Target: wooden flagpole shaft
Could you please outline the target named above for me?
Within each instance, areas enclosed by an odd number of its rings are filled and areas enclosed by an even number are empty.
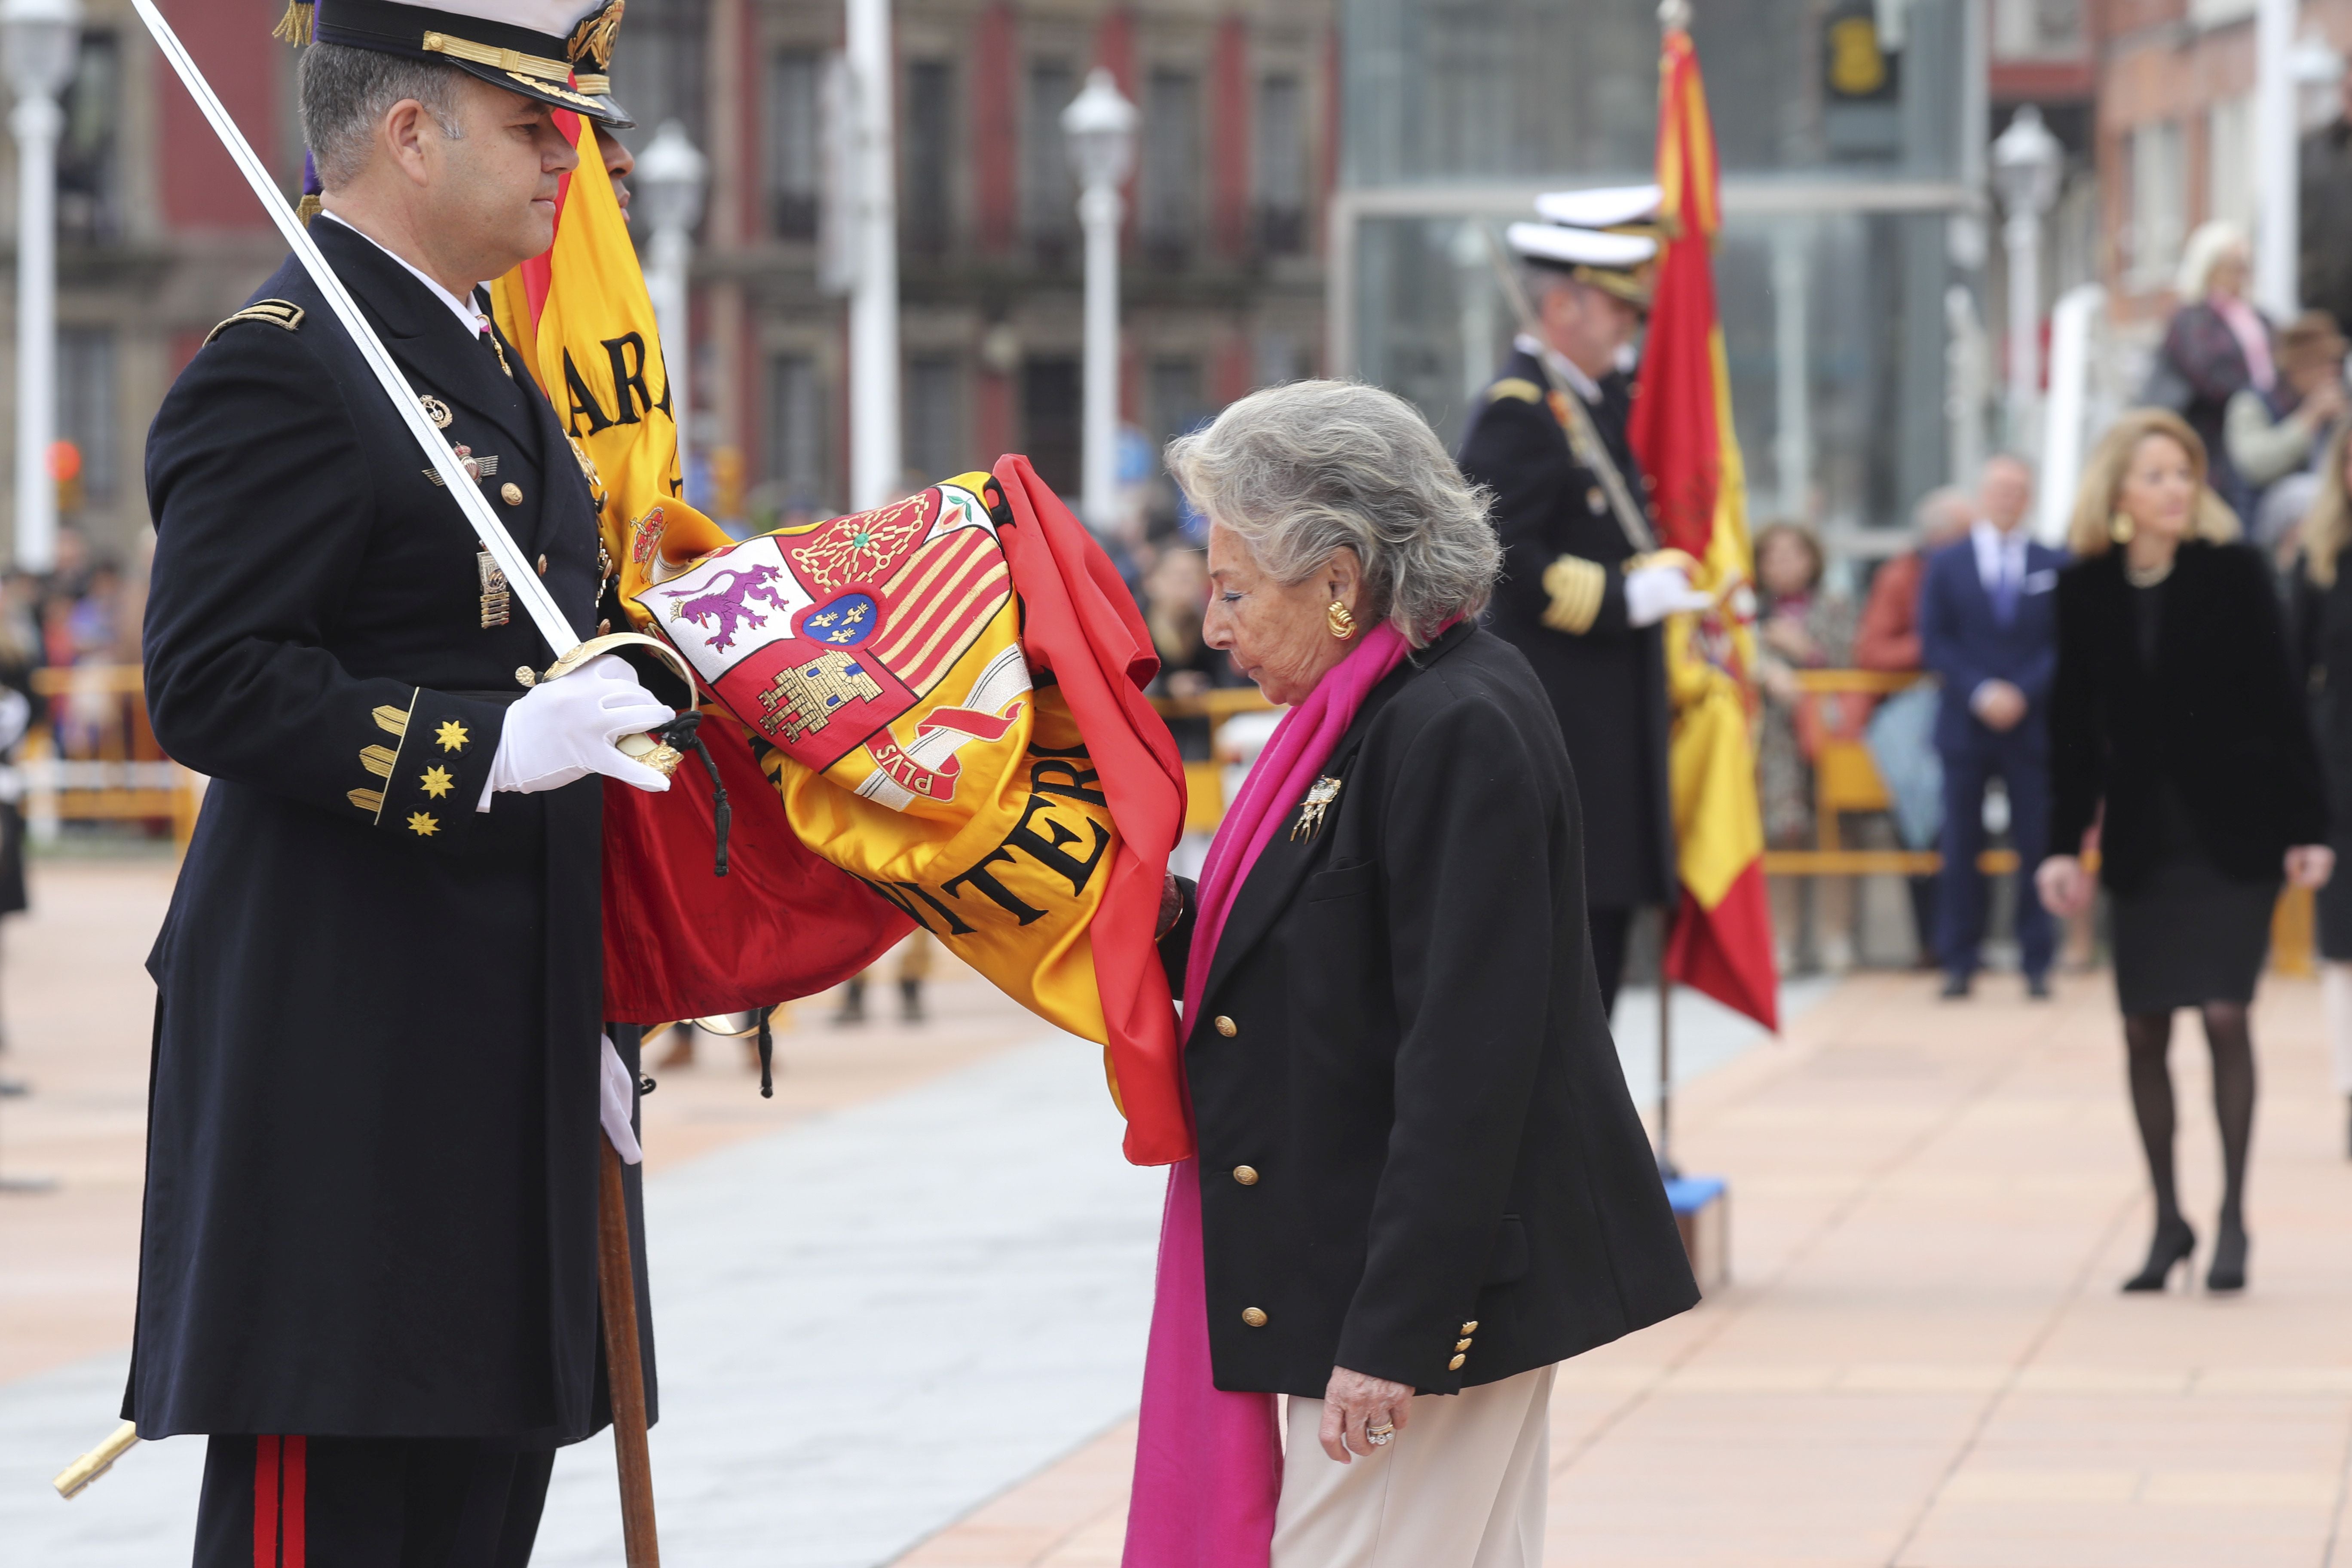
[[[650,1470],[647,1416],[622,1163],[610,1142],[600,1132],[601,1167],[599,1210],[598,1267],[610,1405],[616,1458],[627,1568],[658,1568],[659,1559]]]

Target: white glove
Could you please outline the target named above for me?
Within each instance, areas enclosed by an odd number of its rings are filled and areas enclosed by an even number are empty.
[[[624,757],[612,743],[625,735],[644,732],[676,717],[673,710],[658,702],[639,684],[632,668],[615,655],[600,655],[572,674],[535,686],[509,710],[478,810],[488,811],[492,792],[536,793],[557,788],[596,772],[653,793],[666,792],[671,782],[656,771]]]
[[[601,1037],[600,1120],[604,1134],[625,1164],[638,1164],[642,1159],[642,1150],[632,1126],[636,1084],[608,1035]]]
[[[1715,600],[1709,595],[1692,587],[1683,568],[1670,563],[1641,567],[1626,574],[1624,591],[1629,624],[1638,628],[1654,624],[1671,614],[1712,608]]]

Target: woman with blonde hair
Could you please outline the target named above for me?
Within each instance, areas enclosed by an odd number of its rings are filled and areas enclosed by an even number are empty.
[[[2315,721],[2330,812],[2331,844],[2340,858],[2352,849],[2352,568],[2345,556],[2352,540],[2352,423],[2338,428],[2319,466],[2317,492],[2302,523],[2303,560],[2295,588],[2298,665],[2315,699]],[[2330,881],[2316,900],[2323,1013],[2337,1091],[2352,1100],[2352,876]]]
[[[2252,491],[2231,464],[2223,435],[2229,404],[2237,394],[2249,389],[2268,397],[2278,385],[2271,325],[2243,296],[2251,270],[2251,251],[2245,233],[2233,224],[2216,220],[2199,226],[2187,240],[2174,289],[2180,305],[2168,325],[2159,357],[2159,377],[2170,395],[2168,398],[2206,446],[2211,466],[2210,486],[2223,502],[2242,512],[2251,506]]]
[[[2093,889],[2076,849],[2099,823],[2102,881],[2112,896],[2114,959],[2133,1103],[2155,1194],[2156,1226],[2145,1266],[2123,1289],[2159,1291],[2196,1247],[2173,1184],[2174,1098],[2167,1058],[2173,1011],[2199,1008],[2210,1048],[2225,1180],[2207,1289],[2220,1292],[2243,1288],[2248,1244],[2242,1203],[2256,1081],[2247,1018],[2282,879],[2316,889],[2332,872],[2325,791],[2304,705],[2290,676],[2272,574],[2259,552],[2238,542],[2237,520],[2208,486],[2205,446],[2177,414],[2147,408],[2129,413],[2101,439],[2079,489],[2068,543],[2076,556],[2057,586],[2058,659],[2052,710],[2053,853],[2037,869],[2037,890],[2052,913],[2066,918],[2088,906]]]

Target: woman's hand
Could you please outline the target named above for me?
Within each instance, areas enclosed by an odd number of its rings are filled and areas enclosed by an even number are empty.
[[[1155,942],[1165,938],[1181,921],[1183,910],[1182,888],[1173,873],[1164,874],[1162,897],[1154,933]]]
[[[2062,919],[2072,918],[2089,906],[2094,887],[2078,857],[2054,855],[2045,858],[2036,871],[2033,882],[2041,900],[2048,913]]]
[[[1331,1458],[1343,1464],[1351,1462],[1350,1453],[1370,1455],[1376,1448],[1367,1436],[1367,1427],[1388,1424],[1400,1433],[1407,1424],[1413,1390],[1406,1384],[1380,1379],[1336,1366],[1328,1384],[1319,1437],[1323,1448]]]
[[[2299,889],[2316,889],[2326,885],[2331,878],[2335,864],[2335,851],[2324,843],[2292,847],[2286,850],[2284,860],[2285,877],[2290,885]]]

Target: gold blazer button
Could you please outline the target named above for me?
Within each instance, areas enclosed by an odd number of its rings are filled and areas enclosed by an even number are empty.
[[[1466,1356],[1456,1353],[1450,1361],[1448,1364],[1448,1371],[1460,1371],[1466,1361]]]
[[[1256,1184],[1260,1179],[1259,1173],[1253,1166],[1243,1164],[1235,1167],[1233,1173],[1234,1179],[1240,1184],[1249,1186]]]
[[[1465,1322],[1462,1325],[1460,1332],[1466,1335],[1475,1334],[1479,1326],[1478,1321],[1474,1320]]]
[[[520,486],[509,480],[500,487],[500,495],[505,503],[510,506],[519,506],[523,501],[523,493]]]
[[[1241,1315],[1245,1325],[1254,1329],[1265,1327],[1268,1321],[1267,1314],[1257,1307],[1250,1307],[1244,1310]]]
[[[1237,1024],[1229,1016],[1221,1015],[1213,1017],[1213,1026],[1217,1033],[1223,1037],[1230,1038],[1236,1037],[1238,1032]]]

